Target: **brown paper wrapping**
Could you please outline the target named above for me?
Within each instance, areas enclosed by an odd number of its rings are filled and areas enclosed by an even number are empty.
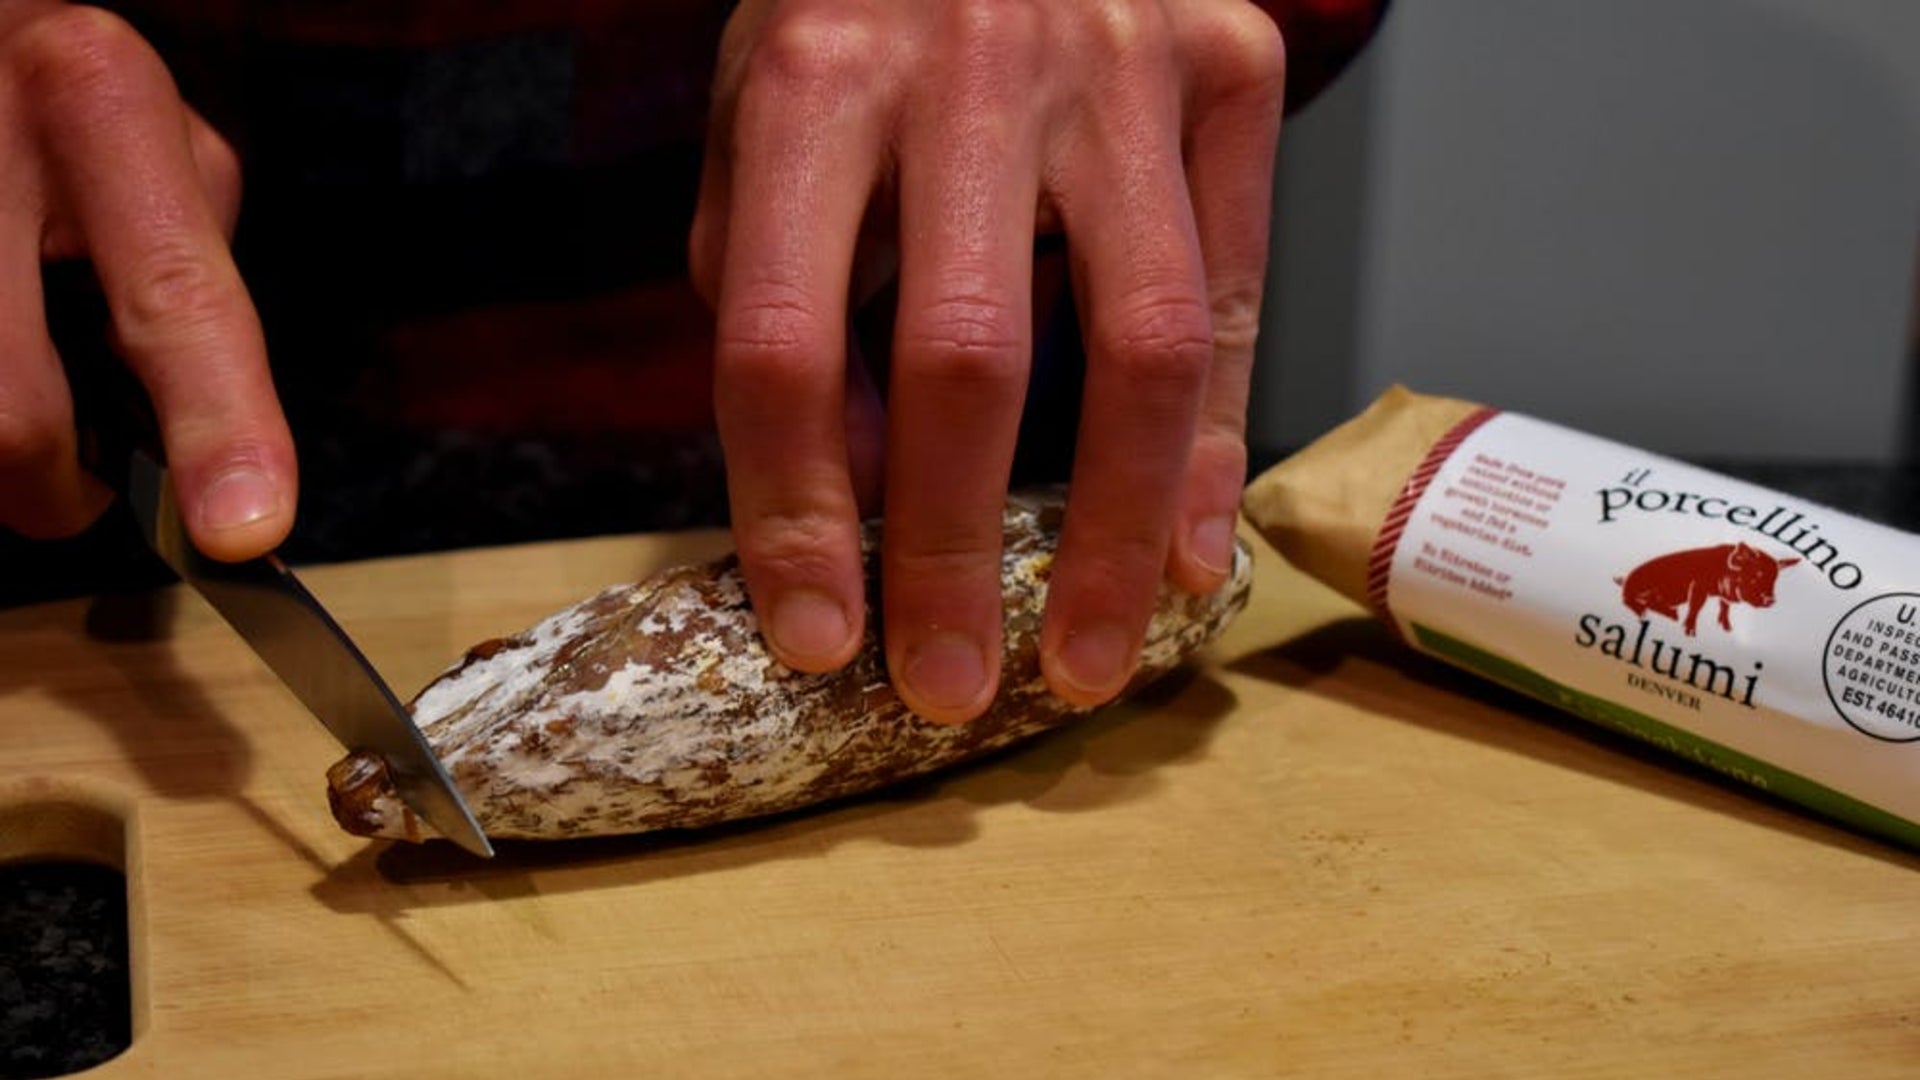
[[[1284,558],[1310,575],[1360,604],[1367,604],[1367,566],[1380,527],[1391,506],[1432,445],[1481,406],[1464,400],[1419,394],[1397,385],[1383,393],[1369,408],[1255,479],[1244,492],[1242,508],[1249,521]]]

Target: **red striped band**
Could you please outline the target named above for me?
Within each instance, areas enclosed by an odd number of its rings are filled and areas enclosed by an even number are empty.
[[[1388,606],[1388,592],[1391,569],[1398,544],[1417,504],[1434,476],[1468,436],[1500,412],[1493,407],[1481,407],[1466,416],[1430,446],[1417,468],[1409,475],[1387,513],[1377,533],[1367,566],[1367,588],[1368,606],[1398,634],[1398,628]]]

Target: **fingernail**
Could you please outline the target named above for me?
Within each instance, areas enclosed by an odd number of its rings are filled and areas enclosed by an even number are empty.
[[[912,692],[930,706],[944,710],[962,710],[974,704],[987,678],[986,660],[981,646],[969,637],[952,631],[936,631],[909,647],[903,676]]]
[[[824,661],[838,656],[845,646],[851,626],[847,611],[837,600],[822,591],[802,589],[786,594],[777,602],[771,622],[772,636],[781,650],[797,658]]]
[[[1223,574],[1231,570],[1236,521],[1232,515],[1223,515],[1201,521],[1192,529],[1189,540],[1192,554],[1196,561],[1210,571]]]
[[[200,524],[210,531],[224,531],[242,528],[274,516],[282,506],[279,487],[263,472],[248,465],[230,470],[216,478],[203,494],[200,504]]]
[[[1116,623],[1098,623],[1071,631],[1062,646],[1059,656],[1063,676],[1087,696],[1105,698],[1117,693],[1128,673],[1131,639]]]

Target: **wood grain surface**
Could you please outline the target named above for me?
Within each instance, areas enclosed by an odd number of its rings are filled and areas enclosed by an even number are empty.
[[[1255,1077],[1920,1076],[1920,859],[1817,821],[1406,654],[1352,606],[1282,564],[1260,545],[1254,604],[1204,662],[1152,694],[988,761],[873,799],[710,833],[506,848],[489,864],[444,846],[387,846],[340,833],[324,806],[324,773],[339,749],[197,598],[171,590],[154,605],[72,602],[0,612],[0,858],[61,852],[124,859],[131,890],[136,1040],[95,1077]],[[516,630],[606,584],[719,549],[720,535],[612,538],[314,568],[303,575],[404,696],[481,638]]]

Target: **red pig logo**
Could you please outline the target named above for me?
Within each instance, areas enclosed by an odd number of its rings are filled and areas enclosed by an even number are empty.
[[[1622,585],[1622,601],[1637,616],[1644,617],[1648,610],[1680,622],[1680,607],[1685,606],[1684,630],[1687,636],[1695,636],[1698,615],[1710,598],[1719,600],[1718,620],[1722,629],[1730,632],[1729,605],[1741,602],[1761,609],[1772,605],[1778,572],[1802,561],[1798,558],[1777,558],[1744,542],[1675,552],[1650,559],[1615,582]]]

